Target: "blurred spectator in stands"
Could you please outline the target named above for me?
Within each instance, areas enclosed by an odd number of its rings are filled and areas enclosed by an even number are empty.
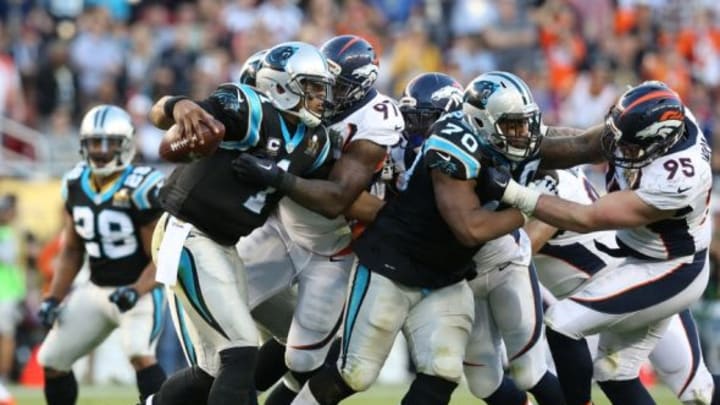
[[[56,40],[48,45],[45,61],[40,65],[35,83],[35,106],[38,117],[38,128],[45,128],[49,125],[49,121],[55,112],[59,109],[69,112],[71,120],[79,119],[79,92],[78,77],[69,62],[69,52],[68,45],[65,41]]]
[[[482,41],[476,36],[464,35],[454,37],[452,41],[449,49],[447,58],[450,64],[458,70],[454,77],[464,85],[468,83],[476,76],[487,71],[496,70],[497,66],[494,53],[482,45]]]
[[[336,3],[332,0],[309,0],[307,12],[305,16],[305,20],[298,35],[299,40],[319,46],[335,36],[335,25],[338,19],[339,14],[339,10]]]
[[[79,148],[78,129],[74,122],[72,114],[70,110],[64,107],[60,107],[55,110],[50,117],[44,132],[49,135],[47,137],[49,153],[49,159],[52,165],[54,165],[58,173],[64,172],[70,170],[78,160],[79,156]]]
[[[580,73],[572,86],[569,94],[562,102],[560,109],[560,122],[571,127],[586,128],[603,122],[607,113],[619,94],[618,90],[610,80],[613,71],[609,60],[599,55],[590,62],[590,66]]]
[[[299,32],[303,17],[303,13],[293,1],[289,0],[266,0],[260,4],[257,10],[257,16],[274,36],[275,43],[288,41],[294,39]]]
[[[708,86],[717,87],[720,83],[720,28],[716,24],[714,12],[710,7],[699,7],[695,14],[695,17],[691,25],[686,27],[678,34],[677,47],[682,56],[691,62],[692,75]]]
[[[130,5],[131,2],[126,0],[85,0],[85,6],[97,7],[101,7],[107,10],[110,17],[117,22],[124,22],[129,19],[131,10]]]
[[[170,82],[165,84],[171,84],[171,90],[168,94],[191,94],[191,73],[199,54],[191,47],[190,33],[177,29],[175,32],[175,39],[172,45],[168,48],[161,52],[158,58],[155,72],[157,75],[159,69],[168,69],[172,74],[172,78]]]
[[[427,72],[440,71],[444,70],[442,53],[438,47],[431,42],[424,24],[423,20],[417,19],[412,21],[398,34],[394,47],[391,52],[391,56],[389,70],[394,81],[392,94],[400,95],[411,78],[419,74]]]
[[[15,333],[17,325],[21,318],[21,306],[26,294],[25,277],[20,249],[21,237],[14,222],[17,215],[17,205],[16,196],[12,194],[0,195],[0,383],[6,381],[10,374],[14,360],[15,340]]]
[[[160,158],[158,152],[160,142],[165,132],[157,128],[149,122],[148,116],[148,112],[152,106],[152,100],[148,97],[142,94],[134,94],[129,100],[126,109],[131,116],[132,121],[136,131],[136,144],[141,160],[145,163],[151,164],[160,162]]]
[[[484,30],[482,35],[488,48],[492,49],[497,64],[497,68],[501,70],[514,71],[517,67],[530,65],[533,60],[542,56],[537,48],[537,29],[525,8],[520,7],[519,2],[525,0],[498,0],[496,4],[498,18]]]
[[[587,48],[580,31],[576,13],[570,6],[564,3],[557,2],[545,7],[538,15],[538,19],[540,26],[540,43],[547,61],[550,75],[550,84],[552,89],[561,98],[565,97],[572,87],[578,70],[587,55]]]
[[[156,46],[157,42],[153,37],[150,27],[145,23],[137,23],[130,27],[130,36],[129,47],[125,62],[125,71],[126,89],[130,94],[139,91],[147,91],[150,84],[149,73],[153,71],[156,60],[159,50]]]
[[[245,32],[251,29],[255,23],[257,11],[256,4],[257,0],[232,0],[227,3],[222,12],[222,22],[229,31],[233,33]]]
[[[451,30],[453,34],[457,36],[478,35],[483,32],[497,20],[497,11],[493,1],[487,0],[458,0],[453,4],[450,22]]]
[[[71,60],[77,71],[79,79],[81,94],[81,109],[85,110],[97,102],[101,88],[109,82],[114,84],[122,72],[124,54],[121,41],[112,35],[111,22],[107,10],[100,7],[94,7],[85,11],[78,22],[80,31],[71,44],[70,51]]]

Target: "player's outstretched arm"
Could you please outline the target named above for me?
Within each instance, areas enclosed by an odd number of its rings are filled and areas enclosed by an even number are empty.
[[[507,209],[499,211],[491,211],[483,208],[475,190],[476,182],[471,180],[457,180],[434,168],[431,172],[437,207],[440,213],[460,243],[467,246],[475,246],[506,234],[522,226],[524,222],[523,216],[518,209]]]
[[[359,140],[353,142],[345,153],[335,162],[327,180],[307,179],[298,177],[279,168],[276,162],[266,159],[262,159],[249,154],[242,154],[233,161],[233,168],[240,177],[265,185],[273,187],[301,205],[322,215],[329,218],[334,218],[344,213],[356,199],[364,189],[369,186],[376,168],[384,161],[386,154],[386,148],[368,140]]]
[[[581,130],[573,128],[553,127],[549,127],[548,131],[541,144],[540,149],[541,162],[540,167],[544,169],[563,169],[587,163],[598,163],[604,160],[601,144],[601,139],[604,129],[604,125],[598,125],[585,130]]]
[[[660,210],[646,203],[634,191],[628,190],[608,193],[590,205],[580,204],[552,196],[543,195],[539,199],[532,215],[541,220],[562,229],[585,233],[594,231],[630,228],[646,225],[660,220],[669,218],[675,214],[675,210]]]
[[[75,230],[73,220],[68,212],[64,212],[64,222],[62,234],[62,246],[59,259],[59,264],[53,275],[48,295],[48,297],[53,297],[61,302],[67,294],[72,283],[83,264],[85,249],[83,241]]]
[[[314,180],[298,178],[294,185],[286,191],[287,195],[300,204],[329,218],[334,218],[343,213],[370,184],[376,168],[384,161],[387,151],[385,147],[367,140],[359,140],[351,143],[349,149],[335,162],[327,180]]]

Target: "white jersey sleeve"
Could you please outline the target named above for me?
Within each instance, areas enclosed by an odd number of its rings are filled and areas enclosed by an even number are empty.
[[[330,129],[336,138],[333,142],[334,146],[334,156],[337,160],[351,143],[358,140],[368,140],[387,148],[388,152],[392,146],[399,142],[404,126],[403,118],[394,100],[378,92],[373,98],[343,119],[331,125]],[[327,219],[321,215],[307,209],[287,198],[283,198],[280,202],[277,215],[292,241],[318,254],[330,256],[347,247],[351,241],[351,232],[346,219],[342,216],[332,219]]]

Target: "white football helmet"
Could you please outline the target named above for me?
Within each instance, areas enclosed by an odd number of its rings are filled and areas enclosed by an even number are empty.
[[[267,52],[256,75],[256,86],[270,98],[275,106],[279,109],[297,116],[309,127],[315,127],[321,123],[322,111],[318,112],[311,111],[308,107],[308,101],[315,97],[323,97],[326,105],[332,98],[332,87],[334,83],[334,75],[330,72],[326,59],[314,46],[301,42],[287,42],[275,46]],[[309,86],[323,88],[324,92],[310,92]]]
[[[105,176],[124,169],[130,164],[135,154],[134,135],[134,127],[129,114],[122,108],[112,105],[98,105],[87,112],[81,121],[80,132],[81,154],[94,174],[100,176]]]
[[[495,150],[512,161],[522,161],[535,155],[538,151],[543,134],[541,130],[542,124],[540,111],[526,83],[514,74],[500,71],[493,71],[481,75],[472,80],[465,90],[463,102],[463,110],[469,123],[479,130],[482,140]]]

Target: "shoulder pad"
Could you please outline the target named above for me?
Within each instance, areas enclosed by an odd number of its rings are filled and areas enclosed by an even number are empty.
[[[164,181],[164,175],[159,171],[147,166],[140,166],[135,168],[125,180],[124,185],[132,189],[131,199],[134,206],[141,210],[158,208],[155,203],[157,194]]]
[[[84,171],[87,167],[87,164],[83,161],[76,164],[70,171],[66,172],[61,181],[61,197],[66,203],[68,195],[68,187],[70,182],[79,179]]]

